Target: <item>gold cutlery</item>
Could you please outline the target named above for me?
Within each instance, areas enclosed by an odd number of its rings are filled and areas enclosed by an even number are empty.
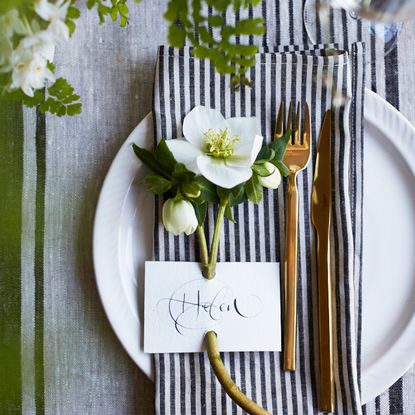
[[[320,410],[324,412],[335,412],[334,392],[333,351],[332,310],[330,267],[330,235],[331,213],[331,111],[327,111],[324,117],[319,139],[314,176],[314,182],[312,196],[312,207],[311,212],[312,222],[316,230],[317,244],[318,301],[319,331],[320,382]]]
[[[283,369],[287,371],[294,371],[296,368],[296,331],[297,297],[297,269],[298,233],[297,229],[298,221],[298,196],[296,180],[299,172],[306,168],[309,162],[311,153],[311,136],[310,113],[307,102],[305,108],[305,116],[303,129],[301,131],[301,113],[300,104],[297,105],[295,120],[292,119],[292,104],[290,104],[288,113],[287,130],[291,129],[292,133],[291,142],[289,142],[283,160],[291,172],[288,178],[288,185],[286,215],[286,235],[284,285],[284,322],[283,361]],[[281,103],[277,119],[275,135],[275,139],[280,139],[286,130],[285,123],[284,107]]]

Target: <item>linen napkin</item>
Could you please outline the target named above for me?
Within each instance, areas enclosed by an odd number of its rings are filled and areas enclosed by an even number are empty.
[[[364,75],[363,66],[363,44],[353,44],[349,50],[327,57],[328,46],[262,48],[247,76],[254,84],[253,88],[242,86],[238,92],[231,89],[231,77],[218,75],[209,61],[195,59],[189,47],[179,50],[160,46],[155,78],[154,97],[155,140],[182,137],[182,120],[196,104],[219,109],[226,118],[237,116],[257,116],[265,142],[271,141],[280,102],[308,102],[311,108],[313,159],[307,170],[298,176],[299,202],[298,310],[297,371],[290,373],[282,372],[280,352],[223,353],[224,363],[236,383],[246,395],[273,414],[318,414],[318,326],[314,232],[310,219],[310,205],[317,138],[325,111],[335,103],[332,152],[333,176],[332,276],[335,281],[335,376],[338,414],[362,413],[359,395],[360,345],[360,282],[362,167],[362,123]],[[156,410],[157,414],[226,414],[243,412],[227,396],[213,374],[206,354],[166,354],[155,356]],[[284,261],[285,184],[276,191],[265,191],[263,201],[257,206],[247,203],[234,208],[235,224],[225,221],[221,238],[219,261]],[[164,261],[199,261],[196,237],[171,236],[164,230],[161,220],[161,201],[157,201],[155,214],[154,259]],[[211,208],[206,221],[206,236],[212,235],[215,212]]]

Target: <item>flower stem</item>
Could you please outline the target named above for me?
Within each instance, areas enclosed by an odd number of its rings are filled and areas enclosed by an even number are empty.
[[[206,273],[205,277],[208,279],[213,279],[216,272],[216,268],[218,252],[219,244],[221,229],[226,207],[228,200],[226,199],[220,203],[218,212],[215,224],[213,237],[210,252],[210,257],[209,262],[206,268]]]
[[[209,256],[205,233],[202,225],[199,225],[197,228],[200,250],[201,263],[202,269],[202,273],[205,278],[208,278],[204,275],[207,273],[207,270],[209,262]]]
[[[243,409],[251,415],[271,415],[267,411],[248,398],[236,385],[228,373],[221,359],[219,352],[216,333],[213,331],[206,332],[205,339],[210,363],[214,371],[217,378],[231,399]]]
[[[224,365],[219,352],[216,333],[214,331],[210,331],[205,335],[205,339],[210,363],[217,378],[226,392],[232,400],[251,415],[270,415],[267,411],[259,406],[248,398],[235,384],[229,375]],[[199,240],[202,271],[204,277],[210,281],[215,275],[221,228],[228,200],[224,200],[220,203],[218,213],[215,224],[214,233],[211,246],[210,257],[209,256],[208,247],[203,226],[199,225],[197,231]]]

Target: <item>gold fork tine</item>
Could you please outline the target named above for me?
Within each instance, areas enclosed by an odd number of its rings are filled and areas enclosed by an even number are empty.
[[[303,146],[307,148],[310,148],[311,127],[310,118],[310,112],[309,107],[307,102],[305,105],[305,114],[304,127],[302,139],[303,141]]]
[[[301,118],[301,108],[300,103],[299,101],[297,105],[296,116],[296,121],[295,126],[293,132],[294,141],[294,145],[300,145],[300,138]]]
[[[288,111],[287,128],[287,129],[292,131],[290,132],[293,132],[294,128],[292,120],[292,103],[291,101],[289,107]],[[293,137],[291,134],[291,139],[290,141],[292,142]]]
[[[274,139],[275,140],[281,139],[283,137],[285,128],[285,107],[283,102],[281,102],[278,113],[275,130]]]

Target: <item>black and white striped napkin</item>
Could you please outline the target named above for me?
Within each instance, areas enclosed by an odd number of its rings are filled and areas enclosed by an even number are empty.
[[[353,44],[350,50],[335,56],[326,56],[323,46],[262,48],[248,76],[254,84],[253,88],[243,86],[238,92],[230,88],[230,76],[219,76],[208,61],[194,59],[190,47],[179,50],[160,46],[155,78],[154,99],[155,139],[182,137],[181,129],[184,116],[197,104],[218,109],[226,118],[236,116],[256,116],[260,121],[264,140],[271,141],[279,104],[300,101],[310,103],[313,132],[313,161],[305,172],[298,176],[300,207],[299,211],[298,362],[297,371],[292,373],[282,372],[280,353],[259,352],[251,353],[223,353],[225,364],[236,383],[249,397],[273,414],[318,414],[318,353],[316,271],[314,233],[310,220],[310,204],[317,137],[325,111],[335,102],[332,152],[333,178],[332,276],[335,281],[335,376],[338,414],[360,414],[361,410],[359,393],[360,365],[360,286],[362,171],[362,123],[364,76],[363,44]],[[226,395],[215,377],[205,354],[165,354],[155,356],[156,390],[156,413],[161,414],[238,414],[243,412]],[[257,206],[247,203],[234,208],[235,224],[226,221],[223,228],[218,261],[284,261],[285,185],[275,191],[265,191],[263,201]],[[196,237],[175,237],[167,233],[161,225],[160,202],[156,204],[154,240],[154,260],[199,261]],[[206,229],[207,236],[212,235],[215,211],[211,209],[207,215]]]

